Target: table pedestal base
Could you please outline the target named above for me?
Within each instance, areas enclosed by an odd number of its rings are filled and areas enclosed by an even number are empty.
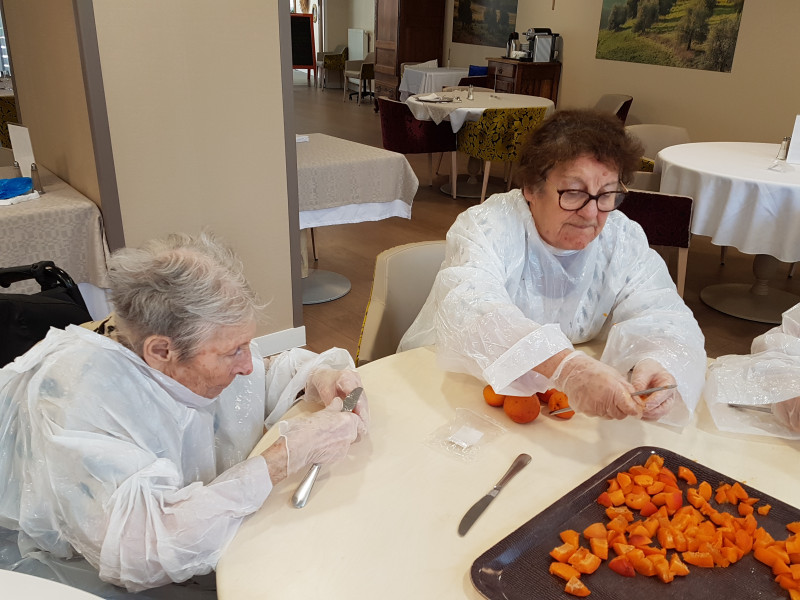
[[[482,180],[473,177],[469,175],[460,175],[456,185],[457,197],[464,198],[481,198],[482,184]],[[507,191],[505,183],[492,182],[491,177],[487,187],[486,198],[493,194]],[[449,182],[440,187],[441,192],[451,197],[452,188]]]
[[[784,291],[768,287],[769,279],[775,276],[780,260],[768,255],[756,255],[753,265],[755,284],[719,284],[706,287],[700,293],[701,300],[710,307],[729,315],[752,321],[771,324],[780,324],[782,313],[800,301],[800,296]]]
[[[328,271],[316,269],[309,269],[308,276],[302,279],[302,301],[303,305],[317,304],[331,301],[339,298],[347,294],[351,288],[351,282],[345,277],[336,273]]]

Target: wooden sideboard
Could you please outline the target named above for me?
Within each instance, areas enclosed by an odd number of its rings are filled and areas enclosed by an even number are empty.
[[[401,64],[408,62],[424,62],[435,58],[442,62],[442,43],[446,0],[376,0],[375,49],[376,53],[375,72],[375,81],[376,97],[383,95],[393,99],[399,99],[398,92]]]
[[[557,103],[558,90],[561,71],[561,62],[536,63],[504,58],[488,58],[488,87],[494,87],[495,91],[538,96],[547,98]]]

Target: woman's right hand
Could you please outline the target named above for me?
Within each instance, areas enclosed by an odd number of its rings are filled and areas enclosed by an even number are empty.
[[[613,419],[620,419],[630,416],[641,418],[643,413],[642,405],[630,395],[636,390],[618,371],[580,351],[573,351],[562,360],[551,377],[553,387],[565,393],[569,399],[569,405],[577,411],[588,415]]]

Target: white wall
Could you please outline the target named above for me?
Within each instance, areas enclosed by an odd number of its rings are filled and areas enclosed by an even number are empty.
[[[800,36],[795,32],[800,19],[800,3],[795,0],[745,0],[732,73],[724,73],[595,59],[595,54],[602,0],[557,0],[552,10],[553,0],[519,0],[517,30],[522,34],[530,27],[549,27],[564,37],[563,68],[558,108],[591,106],[602,93],[628,93],[634,97],[628,123],[668,123],[687,127],[694,141],[727,140],[779,142],[784,135],[791,135],[795,115],[800,113],[800,79],[797,75],[797,58],[800,54]],[[445,33],[445,57],[451,47],[451,65],[486,64],[486,57],[501,55],[504,50],[451,43],[453,0],[448,0],[448,21]]]

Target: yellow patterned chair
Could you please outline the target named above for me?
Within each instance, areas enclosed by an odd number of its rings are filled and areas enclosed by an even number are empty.
[[[344,76],[345,64],[348,58],[348,47],[342,45],[338,45],[335,50],[322,53],[322,88],[323,90],[327,87],[328,79],[329,72],[337,72],[341,73],[343,87],[344,85]],[[318,56],[318,61],[320,60]]]
[[[486,109],[479,120],[475,122],[465,122],[458,132],[457,141],[457,150],[482,161],[484,165],[484,173],[481,197],[481,203],[485,200],[492,160],[507,163],[508,171],[507,178],[509,189],[511,183],[510,170],[511,164],[517,160],[519,151],[526,136],[544,121],[547,107],[531,107],[529,108],[497,109]],[[453,176],[452,197],[456,198],[456,178]],[[453,173],[456,174],[456,153],[452,153]]]

